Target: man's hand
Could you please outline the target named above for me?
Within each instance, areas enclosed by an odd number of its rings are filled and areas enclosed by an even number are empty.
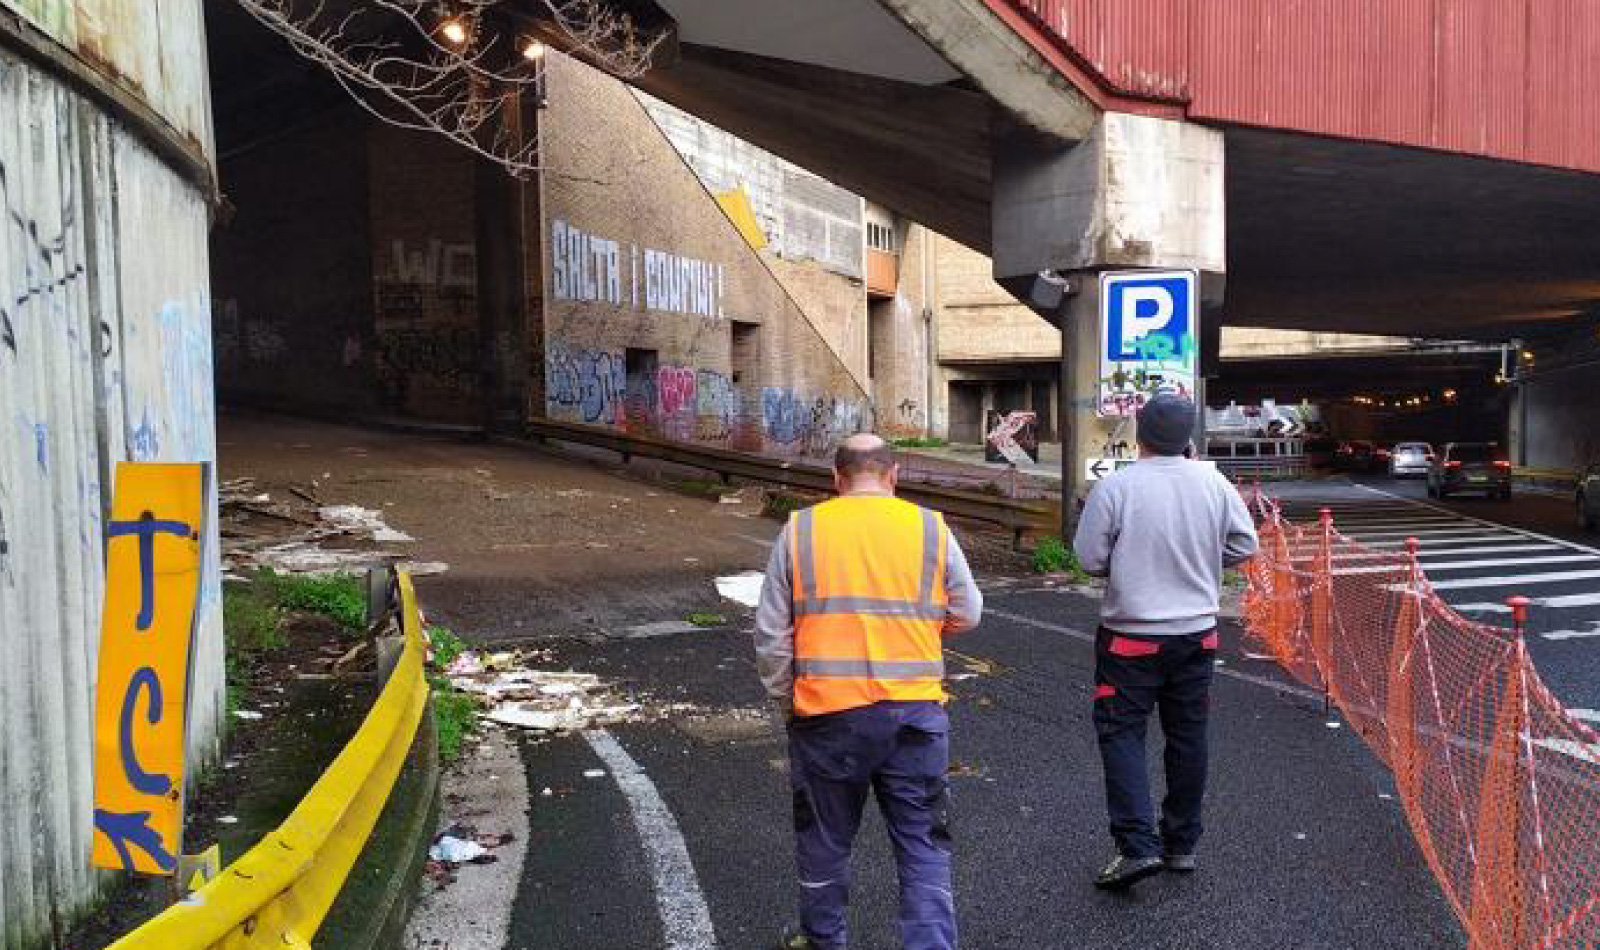
[[[769,715],[775,728],[781,732],[786,730],[794,715],[792,697],[774,697],[769,699]]]

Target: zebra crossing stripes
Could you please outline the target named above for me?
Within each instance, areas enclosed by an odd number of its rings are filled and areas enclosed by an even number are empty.
[[[1600,621],[1579,618],[1600,605],[1600,550],[1464,514],[1430,504],[1387,495],[1368,489],[1369,495],[1332,498],[1287,497],[1280,500],[1286,516],[1300,524],[1314,523],[1326,508],[1339,534],[1357,543],[1365,550],[1336,552],[1333,571],[1338,576],[1394,573],[1394,559],[1414,540],[1418,546],[1418,560],[1434,591],[1462,615],[1508,615],[1503,598],[1515,594],[1531,595],[1543,621],[1533,633],[1551,643],[1600,637]],[[1296,563],[1312,564],[1321,549],[1313,532],[1289,548]]]

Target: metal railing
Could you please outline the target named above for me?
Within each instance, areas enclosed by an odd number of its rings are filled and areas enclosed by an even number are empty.
[[[738,477],[819,492],[832,492],[833,482],[830,467],[814,462],[777,460],[746,453],[673,441],[600,427],[536,418],[524,424],[525,433],[536,440],[555,440],[595,446],[619,453],[626,462],[633,457],[652,458],[699,468],[726,477]],[[907,500],[950,515],[998,525],[1012,530],[1017,541],[1028,530],[1055,532],[1060,530],[1060,506],[1044,501],[1019,500],[983,493],[913,482],[901,482],[897,493]]]
[[[114,943],[110,950],[180,950],[266,948],[307,950],[367,841],[410,750],[429,696],[424,668],[426,647],[412,580],[402,571],[395,571],[396,602],[404,643],[397,665],[356,734],[282,824],[183,903],[174,906]]]

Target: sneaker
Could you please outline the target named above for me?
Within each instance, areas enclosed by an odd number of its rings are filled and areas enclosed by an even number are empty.
[[[1162,859],[1157,857],[1133,858],[1118,855],[1110,861],[1099,874],[1094,883],[1096,887],[1105,890],[1122,890],[1130,887],[1142,880],[1160,872],[1164,867]]]
[[[1179,873],[1191,873],[1197,870],[1197,863],[1195,855],[1191,854],[1168,854],[1163,859],[1165,871]]]

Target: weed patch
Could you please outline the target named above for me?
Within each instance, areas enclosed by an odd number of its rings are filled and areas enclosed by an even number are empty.
[[[1064,573],[1072,575],[1075,580],[1080,582],[1087,581],[1089,577],[1078,562],[1075,552],[1059,537],[1047,536],[1040,539],[1036,545],[1032,557],[1032,570],[1036,573]]]
[[[726,625],[728,621],[724,614],[710,612],[694,612],[687,617],[687,622],[699,627],[714,627]]]
[[[366,600],[360,580],[353,574],[334,574],[323,576],[283,575],[265,571],[257,576],[271,587],[279,605],[285,609],[307,611],[322,614],[332,618],[348,631],[361,631],[365,626]]]
[[[892,440],[891,445],[896,448],[940,448],[948,446],[948,440],[937,437],[929,437],[927,438],[905,438]]]
[[[465,643],[451,630],[442,626],[435,626],[428,629],[428,637],[432,652],[433,660],[439,668],[446,669],[458,658],[465,649]]]
[[[807,499],[797,495],[787,493],[770,491],[765,493],[762,511],[763,516],[782,521],[787,519],[793,513],[810,506],[811,502]]]

